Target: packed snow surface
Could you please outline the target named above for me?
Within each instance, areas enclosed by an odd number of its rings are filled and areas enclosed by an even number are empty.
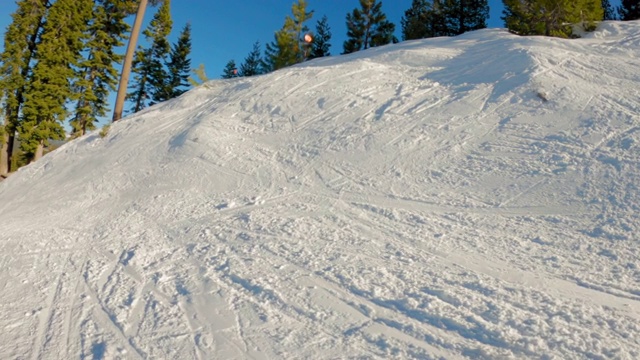
[[[640,359],[640,22],[604,22],[596,32],[575,40],[515,36],[502,29],[477,31],[457,37],[410,41],[348,55],[319,59],[259,77],[212,81],[173,100],[150,108],[113,125],[104,139],[94,133],[72,142],[0,183],[0,359],[369,359],[398,358],[441,359]]]

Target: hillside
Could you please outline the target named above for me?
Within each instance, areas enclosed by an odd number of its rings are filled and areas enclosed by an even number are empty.
[[[0,183],[0,359],[378,359],[389,358],[450,359],[640,359],[640,22],[604,22],[597,31],[577,40],[514,36],[501,29],[487,29],[456,37],[410,41],[343,56],[319,59],[258,77],[214,81],[114,124],[105,139],[94,133],[71,142]]]

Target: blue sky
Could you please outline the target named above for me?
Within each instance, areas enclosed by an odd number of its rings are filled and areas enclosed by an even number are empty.
[[[226,63],[233,58],[239,65],[251,50],[254,42],[259,40],[263,48],[266,43],[273,41],[273,33],[282,27],[286,15],[291,14],[291,7],[295,0],[254,0],[232,1],[188,0],[174,1],[172,3],[172,14],[174,21],[173,41],[177,37],[179,32],[187,22],[191,22],[193,28],[192,39],[192,63],[194,67],[203,62],[210,78],[219,77]],[[357,0],[308,0],[309,9],[314,11],[314,15],[309,24],[310,29],[315,29],[315,24],[323,15],[327,15],[332,33],[332,54],[342,53],[342,44],[346,37],[345,16],[360,4]],[[398,38],[400,38],[400,20],[405,10],[410,7],[412,0],[383,0],[383,10],[387,15],[388,19],[396,24]],[[0,26],[3,34],[11,19],[10,15],[16,10],[15,0],[0,0]],[[500,17],[502,9],[502,0],[490,0],[491,14],[489,21],[490,27],[503,27]],[[151,7],[145,15],[145,23],[151,19],[156,9]]]
[[[193,67],[204,64],[209,78],[219,78],[226,63],[233,58],[239,66],[251,50],[254,42],[259,41],[264,51],[264,44],[272,41],[274,32],[281,28],[287,15],[291,14],[291,7],[295,0],[247,0],[237,1],[183,0],[172,2],[172,14],[174,21],[174,30],[171,36],[173,42],[187,22],[192,23],[192,51],[191,58]],[[332,33],[331,50],[332,56],[342,53],[342,44],[346,38],[345,16],[360,4],[358,0],[308,0],[309,10],[314,10],[314,15],[308,26],[314,30],[316,22],[327,14]],[[411,6],[412,0],[382,0],[382,8],[389,20],[396,24],[397,37],[401,39],[400,22],[405,10]],[[3,34],[16,7],[14,0],[0,0],[0,28]],[[489,0],[490,12],[489,27],[504,27],[500,17],[503,9],[502,0]],[[149,8],[145,16],[145,25],[152,18],[156,8]],[[4,46],[0,40],[0,49]],[[133,16],[128,22],[133,23]]]

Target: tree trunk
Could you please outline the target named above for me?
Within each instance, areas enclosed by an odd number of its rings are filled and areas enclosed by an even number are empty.
[[[10,108],[6,110],[5,128],[5,132],[2,141],[0,141],[0,176],[6,177],[12,171],[11,167],[15,137],[15,132],[14,127],[10,124],[9,120],[12,115]]]
[[[116,100],[113,117],[113,122],[120,120],[122,116],[129,78],[131,71],[132,63],[140,31],[147,5],[148,0],[140,0],[140,2],[134,23],[125,57]]]
[[[44,151],[44,144],[41,140],[36,149],[33,160],[30,162],[35,162],[42,158]]]
[[[0,149],[0,177],[7,177],[9,172],[10,165],[9,162],[9,135],[4,133],[3,138],[0,142],[2,145]]]

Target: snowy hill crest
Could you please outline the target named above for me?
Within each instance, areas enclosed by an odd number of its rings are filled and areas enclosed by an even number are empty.
[[[313,358],[480,358],[640,358],[640,259],[637,252],[640,229],[640,22],[608,22],[583,39],[522,38],[497,29],[472,32],[462,36],[405,42],[344,56],[319,59],[259,77],[210,82],[176,99],[153,107],[113,125],[107,137],[89,135],[72,142],[0,183],[1,306],[0,358],[221,358],[230,359]]]

